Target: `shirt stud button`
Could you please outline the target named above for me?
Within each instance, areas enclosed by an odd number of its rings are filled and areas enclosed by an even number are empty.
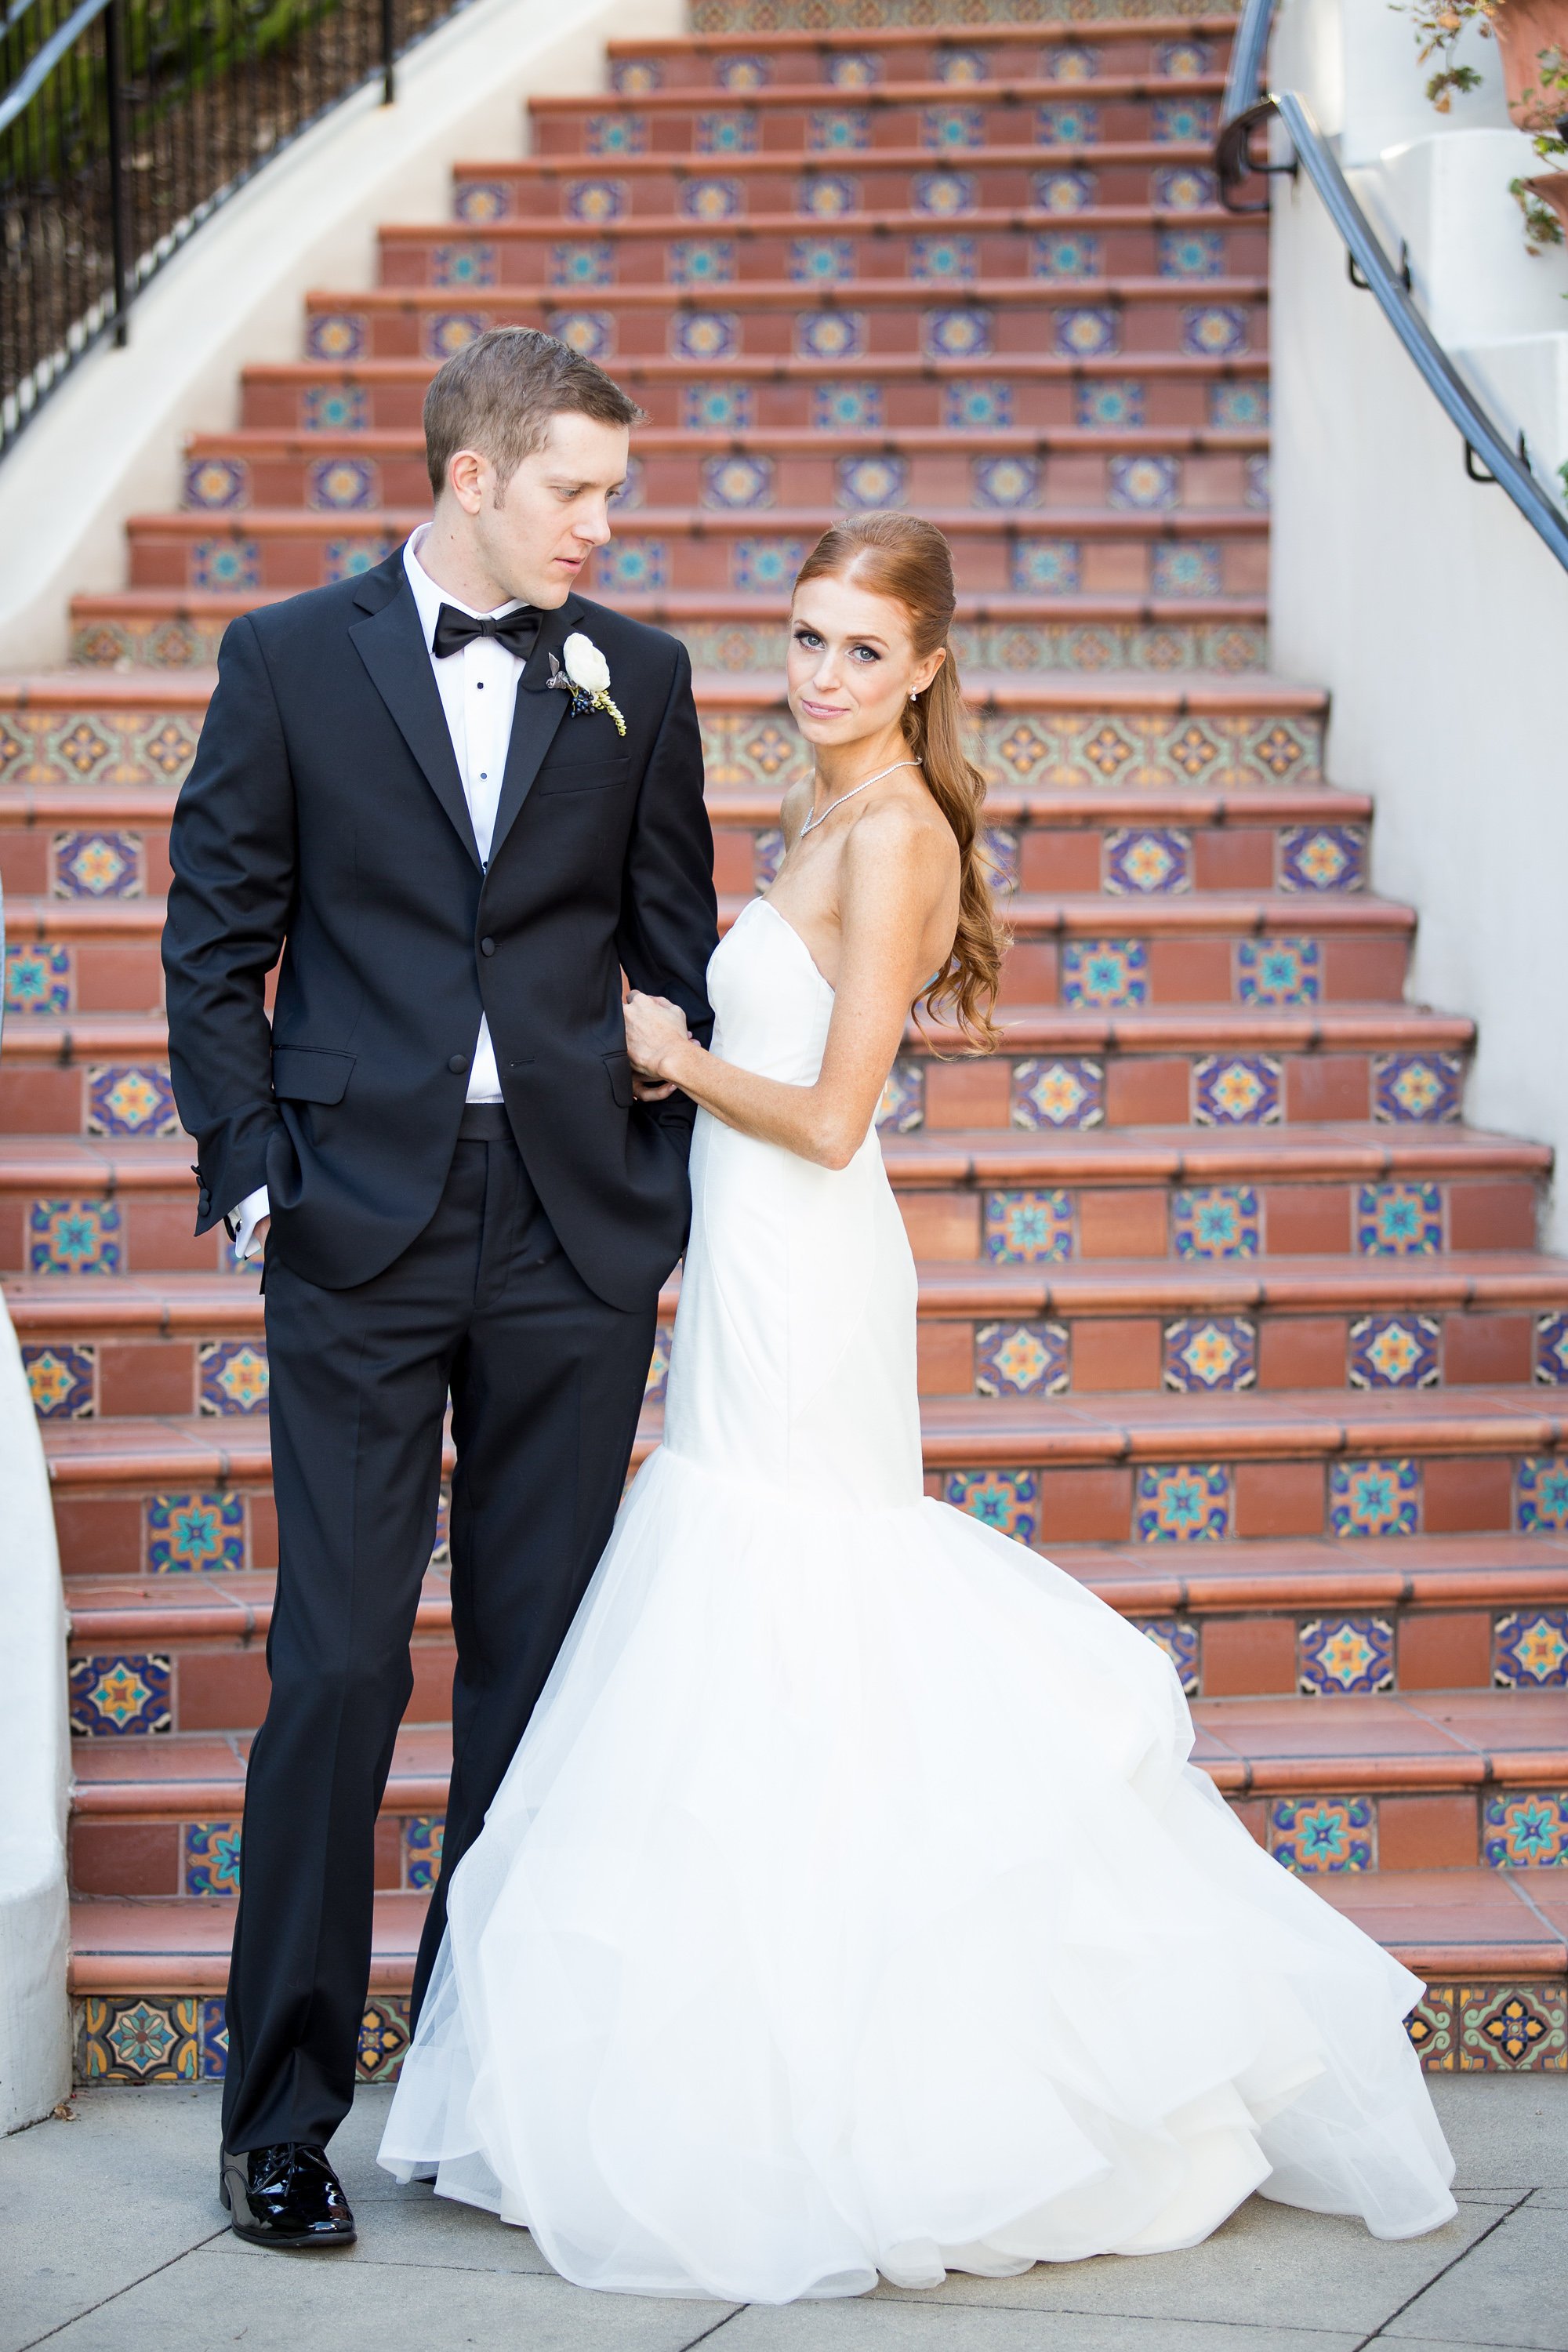
[[[468,1066],[468,1057],[463,1054],[456,1054],[449,1057],[447,1066],[449,1071],[457,1076],[466,1072]]]
[[[480,940],[481,953],[487,957],[493,956],[496,950],[496,943],[493,938],[487,936]]]

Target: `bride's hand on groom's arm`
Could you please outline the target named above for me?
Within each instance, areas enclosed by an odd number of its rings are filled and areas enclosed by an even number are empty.
[[[685,1013],[667,998],[648,996],[634,990],[623,1004],[627,1052],[633,1066],[636,1099],[646,1102],[664,1100],[676,1091],[676,1081],[664,1065],[674,1049],[691,1044]]]

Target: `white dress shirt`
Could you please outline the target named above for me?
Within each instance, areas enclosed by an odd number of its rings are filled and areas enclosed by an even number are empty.
[[[420,564],[417,552],[431,527],[426,524],[404,545],[404,562],[440,697],[480,859],[488,863],[512,725],[517,688],[525,663],[494,638],[476,638],[456,653],[437,661],[432,648],[437,622],[443,603],[474,617],[486,617],[436,583]],[[503,1098],[488,1021],[482,1016],[471,1060],[466,1101],[494,1104]],[[270,1213],[267,1187],[258,1187],[231,1212],[237,1257],[244,1259],[257,1255],[256,1226]],[[521,600],[512,600],[494,609],[496,616],[515,610]]]

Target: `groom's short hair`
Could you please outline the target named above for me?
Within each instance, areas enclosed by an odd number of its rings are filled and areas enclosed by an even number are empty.
[[[475,449],[493,464],[503,490],[522,460],[542,445],[553,415],[577,412],[603,424],[629,427],[642,421],[643,411],[599,366],[554,337],[525,327],[500,327],[486,331],[447,360],[429,384],[423,408],[428,472],[435,498],[443,493],[451,459],[460,449]]]

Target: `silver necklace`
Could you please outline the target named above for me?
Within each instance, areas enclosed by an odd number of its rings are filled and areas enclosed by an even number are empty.
[[[832,802],[818,814],[814,814],[802,827],[798,839],[803,839],[839,806],[899,770],[907,767],[921,767],[922,763],[918,759],[909,758],[892,764]]]

